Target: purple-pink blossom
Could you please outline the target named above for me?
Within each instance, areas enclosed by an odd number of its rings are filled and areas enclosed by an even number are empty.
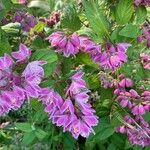
[[[129,46],[131,46],[130,44],[124,43],[119,43],[115,45],[115,46],[109,43],[107,43],[106,46],[106,51],[105,51],[101,54],[100,61],[100,66],[104,68],[105,70],[110,69],[114,71],[118,68],[122,66],[126,61],[127,63],[127,56],[126,52]]]
[[[150,1],[148,0],[134,0],[134,4],[137,6],[142,5],[146,6],[150,6]]]
[[[141,53],[140,55],[142,66],[143,64],[144,69],[150,70],[150,55],[149,55],[145,53]]]
[[[21,10],[17,11],[14,17],[13,18],[13,22],[19,22],[21,25],[21,29],[22,27],[23,31],[28,32],[33,28],[34,28],[34,27],[37,23],[37,22],[36,18],[32,15],[29,14],[24,11],[19,11]]]
[[[129,116],[125,116],[124,119],[124,123],[125,121],[124,125],[121,126],[116,129],[118,133],[119,132],[123,134],[126,134],[128,137],[130,143],[134,145],[139,145],[143,147],[148,146],[150,146],[150,124],[144,120],[141,116],[137,116],[133,118],[132,118]]]
[[[17,72],[15,69],[17,63],[13,59],[10,55],[6,54],[2,57],[0,57],[0,91],[1,89],[0,98],[0,116],[5,114],[9,112],[11,110],[15,110],[19,109],[24,102],[26,100],[30,98],[30,97],[37,98],[39,95],[41,89],[39,86],[40,83],[42,78],[44,77],[44,71],[42,67],[45,63],[44,61],[37,61],[31,62],[26,66],[24,71],[22,72]],[[21,44],[20,46],[21,50],[18,52],[12,52],[12,56],[18,60],[16,61],[22,61],[26,59],[27,58],[29,58],[30,54],[29,50],[25,45]],[[22,49],[23,47],[23,51]]]
[[[16,59],[18,63],[19,62],[24,63],[28,58],[29,60],[29,58],[31,55],[31,50],[23,44],[21,43],[19,46],[19,51],[15,52],[13,52],[11,53],[12,57]]]
[[[146,41],[147,45],[147,48],[150,48],[150,25],[148,24],[144,24],[143,28],[143,32],[142,35],[138,36],[137,41],[140,42]]]
[[[79,51],[80,41],[78,35],[75,33],[71,34],[73,35],[67,36],[62,32],[55,32],[51,34],[47,39],[51,44],[51,46],[56,47],[56,51],[64,54],[65,57],[69,57],[70,55],[74,55],[78,53]]]
[[[86,138],[93,132],[94,134],[94,131],[92,127],[97,125],[98,123],[98,118],[95,114],[94,115],[95,111],[90,103],[88,103],[89,96],[88,93],[89,91],[86,86],[86,82],[82,79],[83,77],[83,72],[79,71],[71,77],[71,84],[68,86],[66,94],[66,99],[63,99],[58,93],[54,92],[54,90],[46,88],[41,90],[40,99],[46,106],[45,111],[49,114],[49,118],[51,119],[53,123],[60,127],[63,127],[63,132],[67,131],[71,132],[74,138],[78,138],[79,134],[80,135]]]

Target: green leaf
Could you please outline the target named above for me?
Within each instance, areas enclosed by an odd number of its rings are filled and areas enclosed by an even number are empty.
[[[46,66],[45,64],[44,66],[45,74],[46,76],[50,76],[53,72],[55,69],[57,64],[57,60],[58,58],[56,54],[53,50],[49,49],[42,49],[35,51],[35,54],[34,52],[31,58],[31,60],[43,60],[47,62]]]
[[[139,26],[130,24],[126,25],[119,33],[119,35],[126,37],[132,38],[136,38],[140,33],[140,31]]]
[[[147,113],[143,115],[144,120],[150,123],[150,112],[147,112]]]
[[[103,11],[98,7],[98,3],[93,0],[87,0],[89,1],[83,0],[83,5],[85,9],[85,13],[88,20],[89,21],[92,28],[97,35],[101,38],[104,36],[109,37],[109,23],[107,19],[103,13]]]
[[[34,132],[29,132],[31,133],[25,133],[23,137],[22,142],[23,145],[27,146],[31,145],[34,141],[35,139],[36,141],[36,136]]]
[[[47,114],[45,113],[43,109],[41,110],[37,110],[39,111],[35,112],[35,115],[33,117],[34,122],[41,123],[42,123],[43,120],[47,118]]]
[[[16,128],[22,131],[27,132],[31,132],[32,131],[32,127],[30,123],[15,123]]]
[[[0,3],[0,22],[1,20],[11,8],[12,5],[10,0],[1,0]]]
[[[141,24],[146,20],[147,16],[147,11],[145,7],[146,6],[140,6],[136,8],[136,16],[135,20],[137,24]]]
[[[10,23],[5,25],[1,27],[2,29],[3,30],[8,34],[11,36],[15,35],[19,33],[20,25],[20,23],[16,23],[18,22],[14,23]]]
[[[37,99],[32,99],[30,102],[33,109],[37,111],[43,111],[44,108],[42,104],[41,105],[41,101],[40,103]]]
[[[41,129],[39,128],[38,127],[35,131],[35,133],[36,137],[40,140],[44,139],[47,135],[47,133]]]
[[[110,123],[107,118],[101,118],[101,120],[99,124],[94,128],[95,134],[96,135],[91,134],[87,140],[87,143],[92,142],[103,140],[104,140],[109,137],[115,132],[114,127],[110,125]]]
[[[31,8],[38,8],[42,9],[46,11],[50,11],[50,7],[48,3],[48,2],[41,0],[31,0],[33,1],[29,2],[28,7]]]
[[[10,53],[11,51],[11,47],[8,40],[6,33],[2,30],[0,28],[0,56],[1,56],[5,53]]]
[[[99,66],[93,62],[90,58],[88,54],[80,52],[80,54],[79,52],[76,56],[77,61],[82,64],[84,63],[85,64],[89,66],[91,66],[95,68],[96,68]]]
[[[75,140],[71,135],[70,133],[64,133],[62,139],[63,137],[63,149],[66,150],[72,150],[76,148],[75,145]]]
[[[45,23],[40,21],[39,20],[37,24],[36,24],[32,30],[33,32],[37,32],[38,33],[43,31],[45,26]]]
[[[117,23],[121,25],[125,24],[129,22],[133,14],[134,10],[133,0],[120,0],[116,8],[115,12],[115,16]]]
[[[65,28],[69,29],[73,32],[74,32],[80,29],[81,27],[81,22],[78,15],[76,11],[76,8],[73,6],[66,6],[64,10],[64,14],[61,18],[61,24],[63,28]]]

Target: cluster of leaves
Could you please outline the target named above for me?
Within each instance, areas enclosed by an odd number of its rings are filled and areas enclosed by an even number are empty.
[[[116,104],[112,89],[104,89],[101,85],[98,75],[99,70],[97,65],[93,63],[87,54],[81,53],[78,54],[74,57],[65,58],[54,51],[54,50],[45,39],[53,32],[57,30],[63,30],[69,33],[76,32],[81,35],[85,35],[91,37],[96,43],[102,43],[107,40],[111,41],[112,43],[121,42],[127,42],[132,44],[132,47],[128,49],[128,62],[121,68],[114,73],[117,78],[121,72],[134,81],[135,88],[142,85],[150,91],[150,85],[145,80],[150,79],[150,72],[143,69],[139,59],[139,54],[144,51],[148,51],[144,43],[140,44],[137,43],[137,37],[142,33],[141,28],[144,23],[150,16],[150,9],[143,6],[135,7],[132,0],[84,0],[80,1],[72,0],[30,0],[27,5],[19,5],[17,0],[0,0],[0,22],[5,17],[11,20],[7,25],[0,24],[0,57],[5,53],[9,53],[16,50],[20,42],[24,43],[32,49],[32,55],[31,60],[45,60],[48,62],[44,67],[46,77],[41,86],[45,87],[49,86],[53,88],[62,95],[67,84],[68,79],[74,70],[78,67],[82,67],[85,73],[85,79],[91,92],[91,102],[95,108],[100,120],[99,124],[94,129],[96,134],[91,136],[86,140],[80,137],[75,141],[69,133],[63,133],[61,128],[57,128],[49,121],[47,116],[41,103],[34,99],[22,106],[20,110],[16,112],[11,112],[7,115],[0,118],[0,146],[3,149],[24,149],[27,147],[30,149],[62,149],[66,150],[81,149],[94,150],[98,149],[103,150],[141,150],[142,147],[130,145],[127,137],[115,132],[115,127],[121,124],[120,118],[125,112]],[[12,23],[11,19],[16,9],[23,9],[36,16],[38,23],[29,33],[24,33],[21,29],[20,24],[16,23]],[[52,12],[57,10],[61,11],[62,15],[60,22],[54,27],[50,28],[40,20],[40,18],[49,16]],[[7,127],[2,128],[2,123],[8,123]],[[145,118],[149,121],[150,114],[146,114]],[[149,150],[148,146],[145,150]]]

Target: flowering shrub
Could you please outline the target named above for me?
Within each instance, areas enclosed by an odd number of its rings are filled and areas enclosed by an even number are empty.
[[[59,150],[78,149],[93,150],[97,149],[110,150],[148,150],[150,146],[150,45],[150,0],[65,0],[60,0],[56,1],[52,0],[1,0],[0,3],[0,130],[0,149],[42,149],[46,150],[53,149]]]

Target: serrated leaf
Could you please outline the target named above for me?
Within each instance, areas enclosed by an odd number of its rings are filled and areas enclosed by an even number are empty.
[[[136,38],[140,33],[140,31],[139,26],[130,24],[126,25],[119,33],[119,35],[132,38]]]
[[[87,18],[90,23],[91,26],[94,31],[100,38],[104,36],[109,36],[109,23],[107,19],[103,13],[103,12],[98,6],[98,5],[97,1],[92,0],[88,0],[88,1],[83,0],[83,5],[85,9],[85,13]]]
[[[29,123],[15,123],[16,128],[22,131],[27,132],[31,132],[32,130],[31,124]]]
[[[81,22],[78,15],[76,11],[76,8],[73,6],[66,6],[64,10],[64,14],[61,18],[61,24],[63,28],[66,28],[72,31],[73,32],[74,32],[80,29],[81,27]]]
[[[134,10],[133,0],[120,0],[118,4],[115,12],[115,16],[117,23],[122,25],[128,23],[130,20],[133,14]]]

